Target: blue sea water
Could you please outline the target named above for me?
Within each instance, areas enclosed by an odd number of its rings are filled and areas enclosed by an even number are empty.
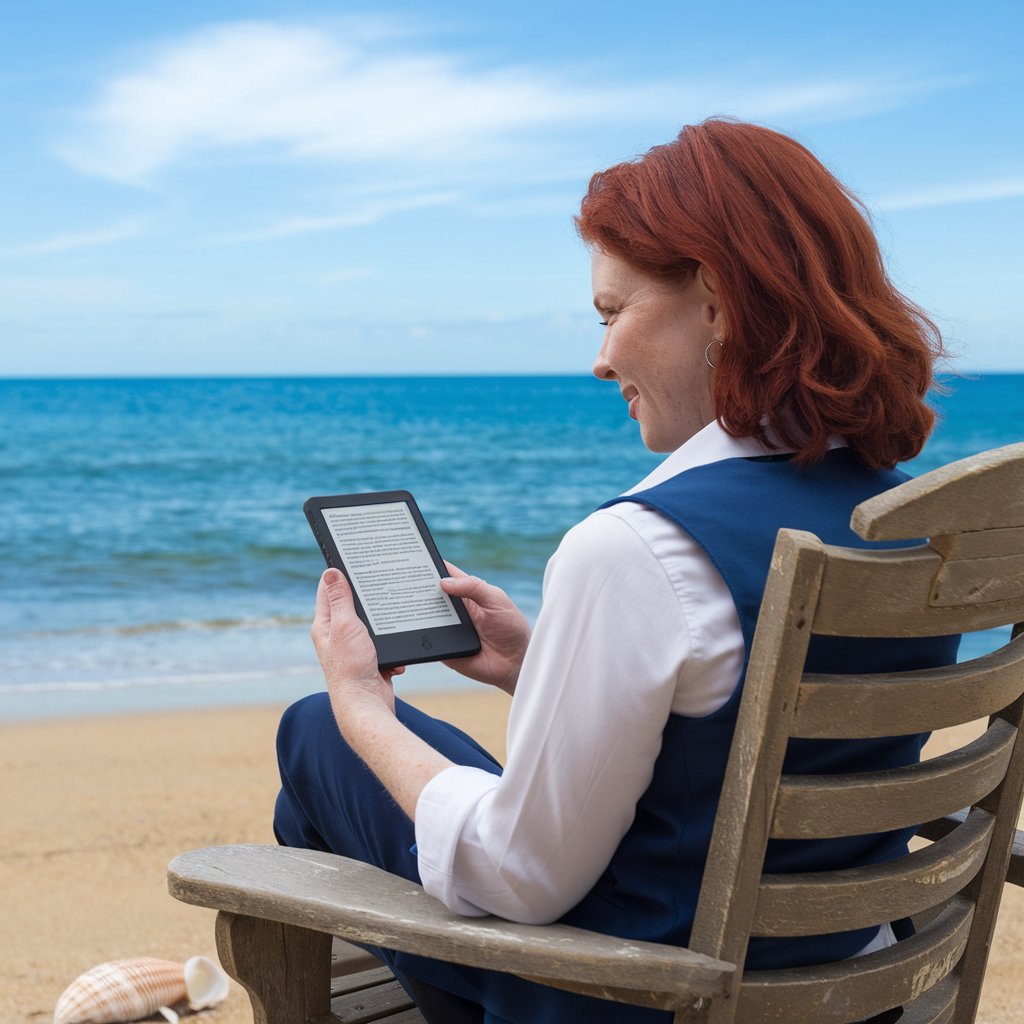
[[[301,507],[310,495],[404,488],[414,493],[445,557],[507,589],[530,616],[537,612],[544,564],[568,526],[648,473],[660,458],[644,449],[615,387],[584,377],[450,378],[0,380],[0,718],[212,703],[285,700],[321,685],[307,634],[313,595],[322,562]],[[954,459],[1024,438],[1024,375],[951,380],[949,393],[936,397],[940,427],[909,471],[917,474]],[[457,685],[460,679],[439,665],[411,668],[403,687]],[[964,645],[967,655],[979,653],[993,639],[984,635]]]

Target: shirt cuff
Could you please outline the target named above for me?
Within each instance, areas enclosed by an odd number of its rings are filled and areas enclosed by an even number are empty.
[[[464,825],[480,803],[491,798],[501,778],[490,772],[469,766],[455,765],[442,771],[429,781],[420,794],[415,811],[415,833],[418,867],[422,885],[427,893],[443,902],[453,912],[466,916],[485,916],[489,912],[460,897],[454,881],[454,863]]]

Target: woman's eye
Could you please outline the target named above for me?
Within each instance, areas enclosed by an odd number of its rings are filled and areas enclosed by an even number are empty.
[[[607,321],[599,321],[599,325],[603,327],[607,327],[609,322]]]

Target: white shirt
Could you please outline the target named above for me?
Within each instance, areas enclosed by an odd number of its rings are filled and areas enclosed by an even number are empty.
[[[567,533],[545,571],[542,606],[523,664],[510,712],[507,763],[501,776],[463,765],[446,769],[428,783],[417,802],[415,823],[419,870],[425,890],[462,915],[492,914],[528,924],[554,921],[578,903],[597,881],[633,820],[636,803],[650,784],[668,715],[703,716],[723,706],[735,689],[743,663],[744,645],[737,612],[727,586],[702,549],[674,523],[643,505],[626,502],[595,511]],[[714,421],[674,452],[628,494],[654,486],[687,469],[729,458],[775,453],[753,438],[733,439]]]

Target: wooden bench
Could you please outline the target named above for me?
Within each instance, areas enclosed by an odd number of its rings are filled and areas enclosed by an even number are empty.
[[[332,936],[470,965],[494,968],[597,997],[672,1010],[678,1023],[759,1024],[776,1021],[845,1024],[903,1005],[902,1024],[966,1024],[974,1019],[1003,885],[1024,883],[1024,844],[1016,828],[1024,785],[1024,743],[1017,742],[1024,703],[1024,637],[1016,624],[1011,641],[982,659],[944,668],[869,676],[807,674],[803,665],[811,634],[872,637],[940,635],[1024,622],[1024,443],[956,462],[861,504],[853,514],[852,527],[868,541],[929,537],[931,542],[885,552],[829,547],[807,533],[780,531],[764,596],[733,745],[689,948],[635,942],[558,925],[526,926],[489,918],[458,918],[409,881],[334,855],[273,847],[219,847],[183,854],[169,865],[169,891],[183,901],[219,909],[216,939],[225,968],[250,991],[256,1024],[296,1024],[385,1020],[405,1024],[422,1019],[395,984],[364,955],[340,951],[332,970]],[[789,738],[862,738],[932,731],[986,717],[983,736],[948,754],[905,768],[840,776],[784,776],[781,763]],[[762,872],[768,838],[821,838],[911,827],[923,820],[919,833],[932,842],[894,861],[840,871],[772,876]],[[916,935],[874,954],[812,967],[770,971],[742,971],[750,935],[797,935],[858,928],[908,916],[918,925]]]

